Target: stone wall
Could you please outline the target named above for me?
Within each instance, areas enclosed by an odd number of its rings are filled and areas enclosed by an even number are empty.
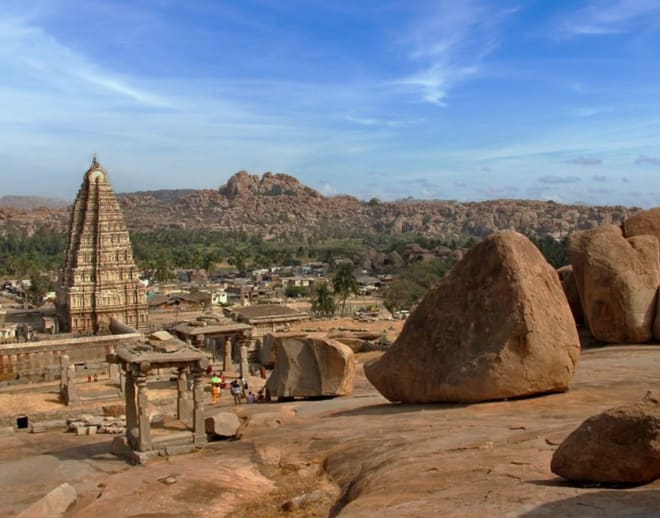
[[[124,334],[118,335],[59,339],[36,342],[2,345],[0,349],[0,381],[26,380],[31,381],[51,381],[60,378],[60,357],[65,354],[69,356],[69,362],[73,364],[85,364],[97,370],[106,367],[106,354],[116,347],[141,338],[141,334]]]

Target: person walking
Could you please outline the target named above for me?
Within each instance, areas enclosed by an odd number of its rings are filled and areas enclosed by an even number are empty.
[[[231,383],[230,388],[231,393],[233,396],[235,405],[239,405],[241,404],[241,400],[242,390],[241,386],[237,380],[233,380]]]
[[[216,404],[219,398],[220,394],[220,392],[219,387],[217,383],[212,383],[211,388],[211,404]]]

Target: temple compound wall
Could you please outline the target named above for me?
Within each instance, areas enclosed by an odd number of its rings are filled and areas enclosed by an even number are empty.
[[[116,348],[138,340],[142,334],[129,334],[48,340],[37,342],[3,345],[0,349],[0,382],[10,382],[18,380],[29,381],[52,381],[60,378],[61,370],[60,357],[68,354],[70,363],[76,365],[76,370],[92,373],[96,370],[107,370],[106,356]]]
[[[59,274],[56,302],[58,320],[61,331],[82,334],[108,334],[111,319],[115,318],[139,330],[147,330],[148,318],[145,287],[138,280],[138,270],[134,261],[129,236],[121,209],[109,183],[106,171],[94,160],[85,175],[82,184],[72,208],[68,239],[63,262]]]

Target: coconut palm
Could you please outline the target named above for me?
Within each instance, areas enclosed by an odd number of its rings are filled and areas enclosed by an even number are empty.
[[[353,265],[350,263],[343,263],[337,271],[333,279],[333,286],[335,294],[342,300],[342,315],[346,314],[345,313],[346,300],[351,295],[357,295],[359,289],[357,281],[353,272]]]

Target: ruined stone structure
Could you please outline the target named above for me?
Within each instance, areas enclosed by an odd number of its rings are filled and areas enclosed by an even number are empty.
[[[137,268],[133,259],[129,237],[121,209],[109,183],[106,172],[94,158],[90,167],[86,173],[72,209],[67,246],[58,281],[56,305],[60,329],[66,332],[105,334],[113,317],[141,331],[147,327],[147,306],[144,286],[139,282]]]

